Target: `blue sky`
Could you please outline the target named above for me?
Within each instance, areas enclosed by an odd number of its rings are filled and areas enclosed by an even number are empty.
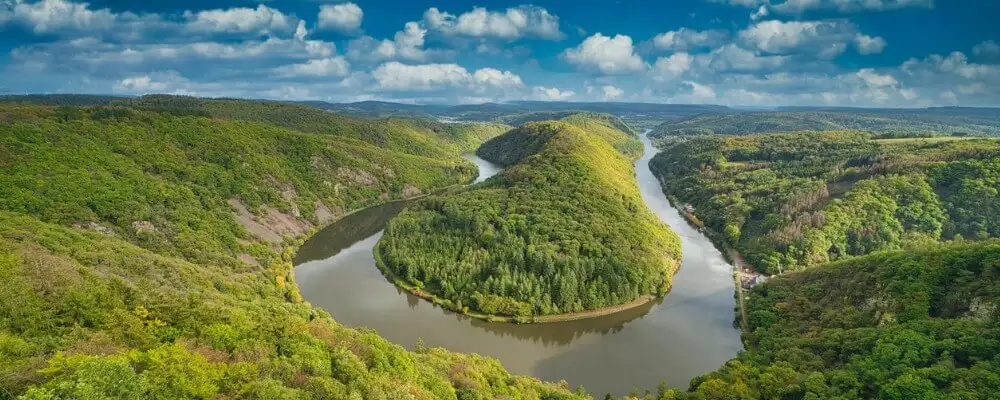
[[[538,1],[530,3],[497,1],[335,1],[307,0],[233,1],[148,1],[0,0],[0,93],[87,93],[133,95],[156,93],[343,102],[373,100],[442,104],[521,100],[626,101],[764,106],[785,105],[836,105],[884,107],[963,106],[1000,106],[1000,0],[782,0]]]

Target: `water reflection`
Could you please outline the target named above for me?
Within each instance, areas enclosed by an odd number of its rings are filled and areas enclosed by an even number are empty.
[[[314,236],[301,247],[296,257],[296,278],[304,297],[314,305],[323,308],[343,325],[371,327],[391,341],[410,347],[420,338],[429,346],[442,346],[454,351],[475,353],[498,358],[512,373],[532,375],[550,381],[566,380],[573,386],[582,385],[599,396],[605,393],[625,394],[634,387],[653,388],[662,380],[675,387],[686,387],[691,378],[716,369],[741,349],[738,331],[732,327],[734,303],[731,268],[708,240],[685,222],[677,211],[670,206],[648,168],[648,162],[655,152],[648,140],[644,140],[647,155],[636,163],[637,177],[642,195],[650,209],[680,234],[684,256],[671,293],[660,301],[599,318],[546,324],[520,325],[488,322],[447,311],[398,289],[384,278],[374,265],[373,248],[381,236],[384,225],[406,206],[405,202],[391,203],[352,214]],[[480,167],[479,183],[501,170],[473,155],[466,156]]]

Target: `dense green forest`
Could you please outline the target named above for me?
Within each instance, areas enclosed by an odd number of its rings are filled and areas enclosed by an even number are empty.
[[[987,242],[929,246],[919,250],[882,253],[860,257],[782,276],[753,289],[749,302],[751,335],[747,335],[749,349],[714,372],[692,380],[690,392],[664,391],[663,399],[876,399],[899,400],[924,399],[994,399],[1000,384],[1000,329],[997,301],[1000,290],[1000,242],[993,240]]]
[[[470,145],[465,136],[445,134],[421,123],[381,132],[393,144],[398,136],[420,135],[448,155],[427,157],[405,148],[378,145],[337,121],[314,133],[290,129],[279,121],[309,121],[293,107],[271,117],[262,112],[251,118],[200,115],[145,107],[103,106],[46,106],[0,103],[0,281],[0,398],[38,399],[309,398],[378,399],[410,398],[423,399],[566,399],[583,397],[562,386],[510,375],[495,360],[422,347],[411,353],[370,331],[347,329],[299,299],[291,267],[292,250],[304,234],[350,210],[389,199],[407,197],[471,180],[476,168],[457,153]],[[207,109],[258,108],[261,102],[201,101]]]
[[[477,152],[482,158],[512,167],[487,181],[457,194],[430,197],[412,206],[390,222],[377,249],[384,266],[399,283],[415,291],[433,295],[445,308],[529,321],[533,316],[578,312],[616,306],[654,295],[661,296],[668,290],[679,259],[679,239],[646,208],[637,190],[632,161],[642,153],[641,142],[613,117],[593,115],[575,115],[559,121],[532,122],[485,143]]]
[[[718,234],[725,243],[738,249],[750,264],[765,273],[778,273],[847,257],[958,238],[981,239],[1000,236],[1000,141],[993,139],[875,139],[867,132],[803,132],[795,134],[778,134],[729,137],[714,136],[665,142],[664,150],[650,164],[669,195],[694,207],[694,216]]]
[[[978,109],[962,109],[970,112],[939,112],[933,109],[893,110],[873,110],[855,109],[838,111],[834,110],[780,111],[706,114],[664,122],[650,133],[651,137],[710,135],[739,135],[805,131],[862,130],[886,137],[926,136],[1000,136],[1000,111],[987,109],[982,112],[971,112]]]

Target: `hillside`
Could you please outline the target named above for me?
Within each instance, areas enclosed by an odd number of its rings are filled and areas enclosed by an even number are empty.
[[[858,109],[848,110],[835,110],[824,110],[727,113],[706,114],[664,122],[649,134],[655,139],[670,136],[717,135],[739,135],[804,131],[808,130],[819,131],[860,130],[888,137],[900,137],[917,135],[936,136],[962,135],[967,136],[1000,136],[1000,109],[963,109],[977,112],[942,112],[938,109],[881,110]]]
[[[803,132],[795,134],[779,134],[730,137],[704,137],[672,143],[650,163],[668,195],[693,206],[695,217],[717,233],[720,241],[739,250],[750,264],[761,271],[771,274],[881,250],[894,250],[958,237],[981,239],[1000,236],[1000,200],[996,188],[1000,186],[1000,141],[994,139],[944,140],[940,138],[873,140],[870,134],[859,132]]]
[[[994,399],[1000,378],[1000,367],[996,356],[1000,351],[1000,329],[998,325],[997,296],[1000,291],[1000,241],[979,243],[958,243],[947,246],[927,246],[919,250],[870,255],[781,276],[753,289],[749,299],[751,332],[747,351],[715,372],[691,381],[691,390],[708,399],[776,398],[791,399]],[[666,398],[688,398],[685,393],[672,392]]]
[[[386,270],[401,286],[433,298],[445,307],[479,316],[503,316],[529,322],[533,317],[598,310],[666,294],[679,259],[679,239],[646,208],[638,193],[632,163],[638,153],[623,154],[614,148],[633,149],[638,139],[617,129],[611,119],[576,116],[560,121],[532,122],[485,143],[477,153],[483,158],[511,167],[492,179],[454,195],[430,197],[410,207],[390,223],[377,249]]]
[[[159,398],[393,398],[440,399],[512,397],[566,399],[581,398],[562,387],[508,374],[495,360],[423,348],[411,353],[370,331],[346,329],[300,300],[292,275],[291,254],[303,235],[351,210],[390,199],[408,197],[472,179],[474,166],[459,157],[457,143],[446,157],[426,157],[383,148],[329,126],[331,134],[306,133],[267,123],[118,106],[59,107],[0,103],[0,280],[0,398]],[[430,129],[411,128],[429,143],[452,144]],[[224,107],[254,107],[252,102],[227,101]]]

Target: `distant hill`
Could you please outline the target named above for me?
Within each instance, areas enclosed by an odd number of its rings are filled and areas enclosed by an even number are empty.
[[[760,133],[774,133],[810,130],[822,131],[831,130],[862,130],[889,137],[949,135],[1000,136],[1000,109],[978,108],[940,108],[895,110],[891,109],[807,108],[787,108],[786,111],[764,111],[700,115],[664,122],[651,133],[651,137],[707,135],[742,135]]]
[[[417,105],[369,101],[356,103],[337,103],[307,102],[308,105],[323,109],[358,116],[373,117],[401,116],[472,121],[490,121],[501,122],[515,125],[529,121],[560,118],[579,112],[607,113],[621,117],[642,117],[662,120],[711,113],[727,113],[735,111],[725,106],[709,105],[688,105],[637,103],[520,101],[505,103],[489,103],[470,105],[445,106],[439,105]],[[547,114],[548,118],[522,117],[531,114]]]

